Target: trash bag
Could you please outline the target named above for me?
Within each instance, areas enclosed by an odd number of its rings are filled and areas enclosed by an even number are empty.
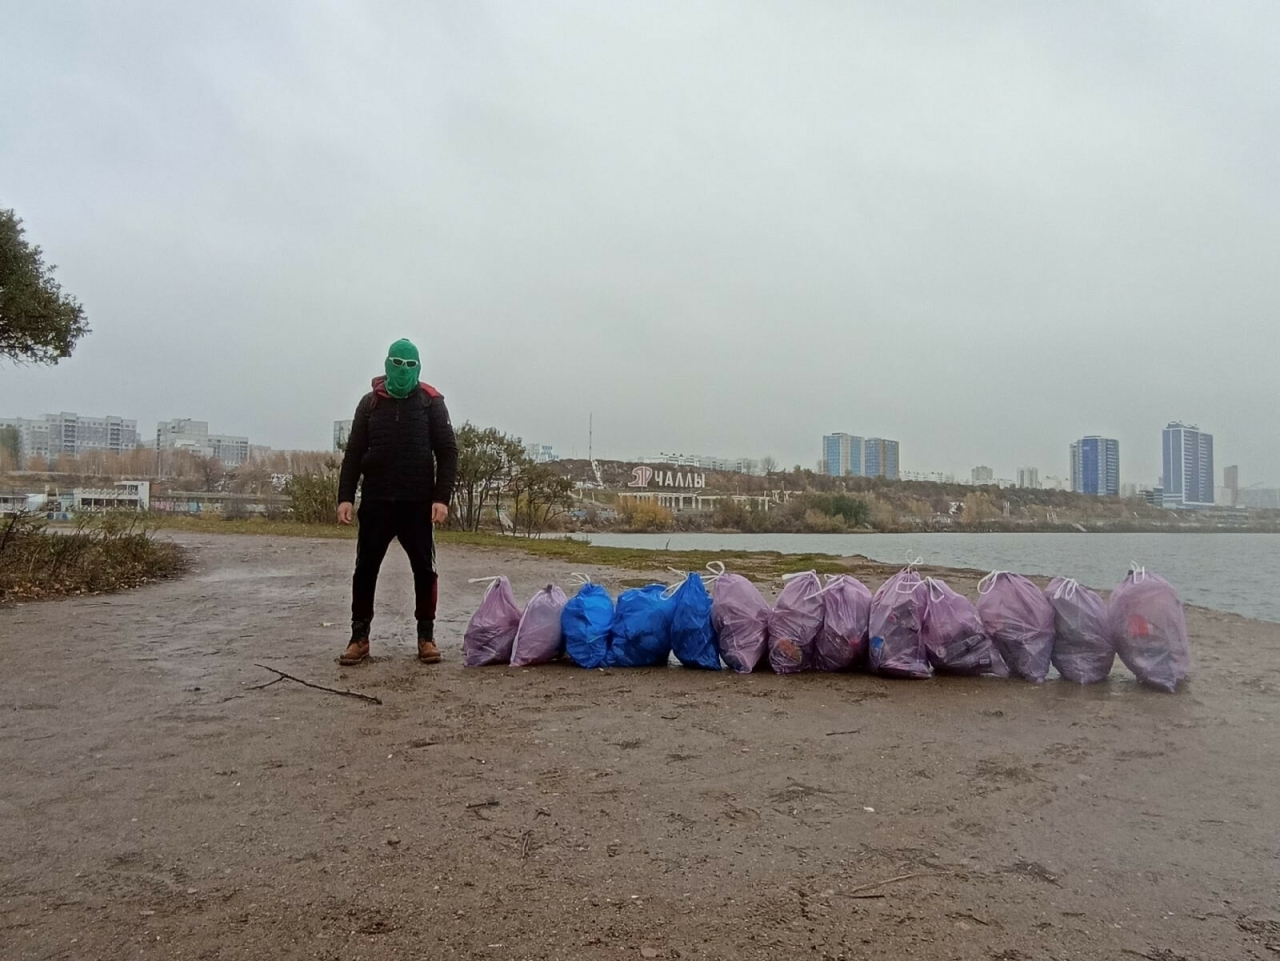
[[[557,659],[564,651],[564,641],[561,620],[563,609],[567,602],[567,598],[563,590],[554,585],[549,585],[532,596],[525,608],[515,638],[510,661],[512,666],[521,667],[544,663]]]
[[[480,604],[470,620],[463,639],[464,666],[471,667],[509,663],[522,612],[516,603],[509,580],[504,575],[499,577],[474,579],[471,583],[489,582]]]
[[[608,666],[621,668],[659,666],[667,665],[671,651],[671,619],[674,607],[673,598],[666,596],[667,584],[654,584],[626,591],[619,596],[610,633]]]
[[[921,624],[921,636],[929,661],[937,671],[952,674],[1009,677],[1009,669],[984,628],[976,607],[968,598],[956,592],[940,579],[927,577],[925,608]]]
[[[1050,582],[1045,593],[1055,611],[1056,636],[1051,659],[1053,665],[1064,679],[1079,684],[1090,684],[1103,681],[1110,675],[1116,651],[1107,626],[1107,604],[1096,592],[1081,586],[1073,579],[1058,577]]]
[[[680,662],[687,667],[717,670],[721,667],[712,615],[713,601],[707,590],[702,577],[695,573],[690,573],[682,584],[674,591],[670,634],[672,651]]]
[[[868,644],[868,631],[872,594],[863,583],[850,575],[828,575],[826,584],[820,592],[823,612],[823,622],[814,643],[813,667],[821,671],[842,671],[863,663]]]
[[[707,565],[715,576],[712,582],[712,625],[716,633],[719,654],[732,670],[742,674],[751,673],[761,661],[767,649],[768,630],[771,613],[769,604],[751,581],[741,575],[726,573],[723,564]]]
[[[1185,612],[1176,590],[1165,579],[1136,566],[1115,589],[1111,596],[1108,614],[1109,633],[1121,660],[1141,682],[1171,693],[1187,678],[1190,668],[1190,654]]]
[[[823,603],[819,594],[822,586],[817,574],[813,571],[784,575],[786,583],[771,613],[768,631],[769,663],[777,674],[789,674],[812,668],[815,642],[823,622]]]
[[[979,584],[979,598],[977,606],[984,628],[991,637],[1013,676],[1036,683],[1043,683],[1048,675],[1056,632],[1054,609],[1042,591],[1028,579],[1020,575],[998,571],[986,576]]]
[[[569,599],[562,610],[561,623],[565,644],[565,652],[574,663],[586,669],[602,668],[607,662],[611,629],[615,612],[614,603],[605,589],[584,578],[582,585],[575,596]]]
[[[874,674],[911,679],[929,679],[933,673],[921,635],[921,626],[926,604],[927,588],[917,572],[908,567],[885,582],[873,596],[869,620],[869,665]]]

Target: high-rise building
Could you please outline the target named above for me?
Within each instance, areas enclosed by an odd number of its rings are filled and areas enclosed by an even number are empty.
[[[210,457],[218,460],[226,467],[236,467],[248,461],[250,444],[246,436],[211,434],[207,422],[183,418],[160,423],[157,427],[156,443],[161,450],[185,450],[197,456]]]
[[[837,477],[851,475],[860,477],[863,473],[863,456],[864,438],[844,433],[834,433],[823,437],[823,456],[822,461],[827,475]]]
[[[988,485],[994,483],[995,477],[993,469],[988,466],[980,465],[972,469],[971,474],[971,483],[974,485]]]
[[[37,419],[15,418],[0,420],[0,425],[15,428],[19,438],[19,461],[24,464],[30,457],[39,456],[51,461],[63,454],[76,456],[93,451],[107,451],[119,453],[134,450],[138,445],[137,422],[116,416],[91,417],[69,412],[47,414]]]
[[[1234,507],[1239,506],[1239,468],[1237,464],[1224,468],[1224,485],[1228,492],[1230,506]]]
[[[879,477],[895,480],[899,479],[899,445],[898,441],[879,438],[869,438],[864,441],[862,461],[862,476]]]
[[[1072,490],[1078,493],[1100,496],[1120,496],[1119,440],[1093,435],[1072,443],[1070,447]]]
[[[1022,488],[1037,489],[1041,488],[1038,468],[1030,467],[1024,467],[1017,470],[1017,487]]]
[[[1213,506],[1215,502],[1213,452],[1213,437],[1194,426],[1176,422],[1169,424],[1163,431],[1164,506],[1175,508],[1200,508]]]

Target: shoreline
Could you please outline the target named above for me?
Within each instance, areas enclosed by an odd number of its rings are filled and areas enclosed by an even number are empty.
[[[656,573],[661,581],[671,566],[701,572],[709,562],[720,561],[759,584],[793,571],[813,570],[820,574],[850,573],[863,579],[888,576],[904,567],[902,559],[880,560],[849,550],[859,545],[856,535],[794,535],[689,533],[616,535],[618,541],[639,541],[625,546],[598,543],[579,535],[527,538],[487,533],[474,534],[446,530],[437,533],[439,547],[470,547],[490,551],[505,551],[564,563],[627,570],[633,574]],[[258,537],[282,542],[354,540],[356,529],[327,525],[303,525],[292,522],[236,521],[186,519],[157,527],[159,536],[180,540],[187,536]],[[1234,614],[1261,623],[1280,623],[1280,618],[1265,601],[1231,606],[1231,599],[1206,598],[1184,570],[1179,577],[1156,564],[1147,565],[1169,576],[1189,607]],[[1044,564],[999,564],[1026,575],[1041,585],[1057,573],[1076,577],[1082,584],[1105,593],[1114,587],[1132,558],[1126,553],[1122,565],[1108,566],[1105,576],[1065,562],[1059,570]],[[931,561],[919,566],[926,574],[948,578],[985,575],[991,568],[962,563],[950,563],[918,545],[916,549]],[[777,536],[802,539],[829,538],[837,543],[836,549],[792,551],[752,547],[749,539],[767,539]],[[718,539],[748,542],[736,545],[691,546],[688,542]],[[900,534],[875,534],[879,538],[911,538]],[[1109,541],[1089,539],[1087,544],[1103,544]],[[686,541],[676,547],[666,546],[673,541]],[[941,545],[952,543],[949,538],[934,542]]]
[[[819,574],[849,573],[871,586],[903,570],[903,563],[878,561],[863,554],[790,553],[785,551],[712,549],[689,550],[595,545],[571,538],[524,539],[502,535],[445,533],[437,538],[441,549],[469,549],[488,553],[510,552],[521,558],[536,558],[550,563],[581,566],[612,573],[619,590],[672,579],[671,568],[701,573],[709,562],[725,563],[729,572],[742,574],[759,586],[771,586],[775,595],[781,587],[783,574],[812,570]],[[945,579],[951,586],[975,584],[991,571],[982,568],[923,563],[911,565],[924,576]],[[1275,627],[1280,623],[1223,608],[1183,601],[1186,610],[1226,616],[1262,626]],[[337,537],[311,536],[298,532],[288,536],[320,543],[335,539],[355,539],[351,529],[337,529]],[[1043,588],[1056,575],[1014,570]],[[211,534],[218,537],[273,537],[275,533],[233,532]],[[1115,585],[1080,581],[1082,585],[1108,596]],[[1174,587],[1184,594],[1184,585],[1175,583]]]

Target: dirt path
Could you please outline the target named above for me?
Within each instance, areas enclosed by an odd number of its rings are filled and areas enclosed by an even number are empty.
[[[1197,673],[1187,692],[1171,698],[1119,679],[1094,689],[962,679],[894,683],[864,676],[740,677],[672,669],[588,673],[571,667],[463,670],[458,640],[482,588],[466,578],[504,571],[524,596],[568,570],[521,554],[442,549],[442,640],[448,663],[426,669],[411,658],[410,579],[402,554],[392,552],[382,593],[373,664],[343,671],[332,660],[344,642],[351,543],[191,537],[197,568],[190,577],[136,593],[0,610],[0,957],[11,959],[773,958],[1219,961],[1280,955],[1280,627],[1205,611],[1190,614]],[[250,691],[272,678],[252,661],[383,698],[381,707],[285,683]]]

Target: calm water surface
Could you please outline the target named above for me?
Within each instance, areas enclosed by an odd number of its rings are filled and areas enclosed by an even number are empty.
[[[1133,560],[1173,582],[1187,603],[1228,611],[1259,619],[1280,623],[1280,534],[872,534],[850,535],[802,534],[675,534],[591,535],[593,545],[682,550],[762,550],[789,553],[821,553],[841,556],[859,554],[881,562],[901,563],[909,556],[922,558],[925,564],[983,569],[1005,569],[1030,574],[1071,576],[1085,584],[1102,589],[1116,585]]]

